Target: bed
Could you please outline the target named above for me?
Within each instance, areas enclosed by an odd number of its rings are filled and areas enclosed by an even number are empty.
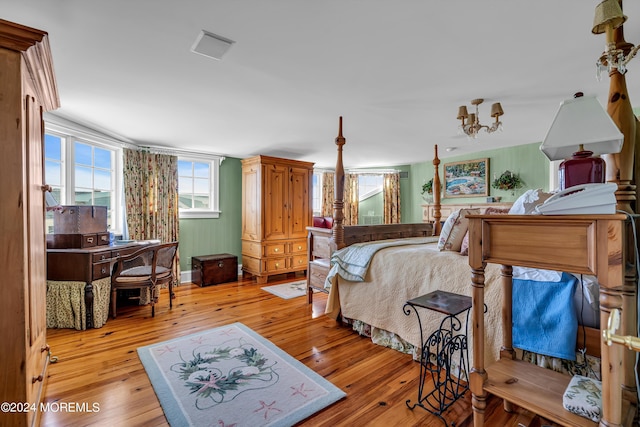
[[[434,223],[343,226],[342,220],[344,173],[342,162],[342,148],[346,141],[342,135],[341,120],[336,144],[338,148],[335,183],[334,221],[332,229],[308,227],[309,268],[307,277],[309,302],[312,301],[314,291],[328,292],[326,314],[333,318],[345,320],[360,332],[371,336],[374,342],[416,355],[415,349],[420,347],[420,332],[415,315],[407,316],[402,309],[406,301],[439,289],[468,296],[472,296],[471,275],[468,257],[461,254],[458,249],[440,251],[437,241],[443,237],[439,193],[434,191]],[[485,348],[486,362],[497,360],[502,342],[500,285],[501,273],[499,265],[488,264],[485,273],[485,297],[488,308],[485,318],[488,333]],[[366,242],[394,241],[417,241],[421,244],[393,245],[376,250],[361,279],[349,280],[331,272],[331,257],[357,247],[370,247]],[[599,356],[599,333],[596,328],[582,327],[578,330],[577,345],[582,348],[587,344],[587,353]],[[571,372],[575,368],[566,363],[525,351],[520,357],[528,357],[534,362],[558,370]],[[442,318],[437,312],[421,314],[424,331],[436,330]],[[436,145],[434,156],[434,188],[440,188],[438,168],[440,162]],[[585,365],[585,371],[600,370],[597,361],[591,360]],[[469,214],[485,214],[483,210],[469,210]],[[462,233],[455,237],[459,246]]]

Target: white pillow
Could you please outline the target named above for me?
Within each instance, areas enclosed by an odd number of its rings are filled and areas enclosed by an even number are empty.
[[[541,204],[553,195],[553,193],[547,193],[542,191],[542,189],[532,189],[528,190],[515,201],[509,211],[509,214],[533,214],[537,205]]]

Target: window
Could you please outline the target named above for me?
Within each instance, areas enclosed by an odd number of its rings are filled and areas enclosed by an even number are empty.
[[[45,144],[44,148],[45,164],[45,182],[52,187],[52,193],[55,199],[60,203],[62,203],[64,199],[63,195],[64,181],[65,176],[64,171],[63,140],[61,137],[55,135],[45,134]],[[47,230],[47,232],[52,232],[52,230]],[[53,225],[51,222],[51,228]]]
[[[95,205],[107,207],[107,226],[109,231],[119,234],[123,231],[121,207],[122,191],[122,181],[121,165],[122,151],[119,143],[66,124],[46,121],[45,126],[44,157],[45,163],[45,182],[53,188],[52,194],[61,205]],[[46,233],[53,233],[53,212],[46,212]]]
[[[179,209],[181,218],[219,218],[217,183],[219,168],[221,158],[217,157],[207,160],[191,158],[184,156],[179,156],[178,163],[178,177]]]
[[[113,167],[115,154],[115,150],[104,149],[91,144],[75,141],[74,144],[74,169],[75,183],[74,200],[76,205],[90,205],[107,206],[109,212],[115,199],[114,183],[115,179],[115,172]]]
[[[358,176],[359,196],[359,201],[362,201],[378,193],[382,192],[383,186],[383,174],[361,174]]]
[[[314,172],[312,179],[312,210],[314,216],[321,216],[322,208],[322,172]]]

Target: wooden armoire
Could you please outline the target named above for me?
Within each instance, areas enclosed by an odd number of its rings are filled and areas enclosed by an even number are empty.
[[[9,402],[10,406],[0,411],[0,426],[20,426],[37,425],[40,417],[39,406],[44,392],[50,353],[46,340],[46,251],[44,215],[44,131],[43,112],[59,108],[59,99],[53,69],[47,33],[0,19],[0,156],[3,164],[0,170],[0,259],[2,266],[3,279],[0,285],[0,340],[3,344],[0,354],[0,402]],[[24,404],[32,405],[26,411]]]
[[[258,284],[266,283],[269,276],[286,273],[307,270],[307,252],[306,227],[312,224],[312,187],[313,163],[285,159],[260,155],[242,160],[242,265],[243,273],[249,273],[255,276]]]

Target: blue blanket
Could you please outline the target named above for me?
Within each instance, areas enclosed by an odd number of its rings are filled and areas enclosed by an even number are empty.
[[[529,280],[513,279],[513,346],[519,348],[546,355],[574,361],[576,360],[575,352],[578,323],[573,296],[578,282],[575,277],[563,272],[560,282],[542,282]]]

